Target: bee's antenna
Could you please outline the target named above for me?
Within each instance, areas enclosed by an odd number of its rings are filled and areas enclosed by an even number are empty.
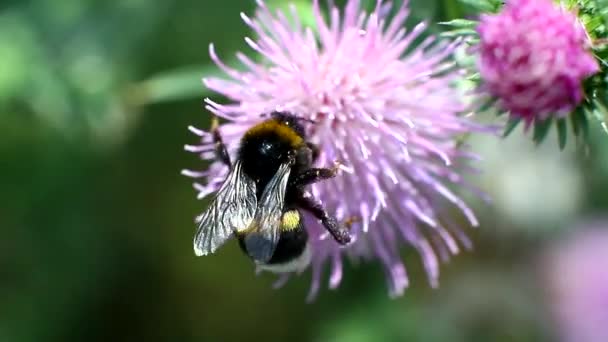
[[[314,124],[316,123],[316,121],[308,118],[296,117],[296,120],[303,121]]]
[[[291,120],[300,121],[298,122],[317,123],[313,120],[308,118],[301,117],[289,112],[279,111],[274,111],[270,113],[265,113],[261,115],[263,116],[270,116],[275,119],[282,120],[286,120],[284,119],[288,118]]]

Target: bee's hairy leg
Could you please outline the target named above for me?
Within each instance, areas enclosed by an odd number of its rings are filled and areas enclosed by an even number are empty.
[[[312,143],[308,142],[306,144],[309,149],[310,149],[312,158],[312,163],[315,163],[317,160],[320,154],[320,150],[318,146]]]
[[[341,164],[338,162],[334,162],[334,166],[331,168],[312,168],[305,170],[297,175],[293,180],[291,185],[295,186],[300,187],[312,184],[317,182],[335,177],[340,169]]]
[[[211,125],[211,132],[213,137],[213,141],[215,146],[215,150],[216,158],[220,160],[223,163],[230,168],[233,167],[227,149],[226,145],[224,143],[221,135],[218,128],[219,126],[219,121],[217,117],[213,117]]]
[[[352,237],[348,229],[340,224],[336,218],[328,213],[323,206],[310,196],[303,195],[298,198],[298,203],[301,208],[313,214],[318,219],[319,219],[325,228],[340,245],[346,245],[352,241]]]

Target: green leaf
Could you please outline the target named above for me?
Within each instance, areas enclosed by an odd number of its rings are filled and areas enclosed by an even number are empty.
[[[486,100],[485,98],[478,107],[476,111],[479,112],[485,112],[490,109],[494,107],[496,103],[496,98],[492,97],[488,97]],[[498,113],[503,114],[503,112],[501,111],[497,111]]]
[[[551,127],[552,123],[552,119],[551,117],[547,119],[539,122],[535,122],[534,128],[533,139],[536,144],[540,144],[546,137]]]
[[[204,66],[193,66],[167,71],[152,77],[136,85],[134,89],[136,93],[140,98],[140,103],[145,104],[175,101],[196,98],[202,98],[211,94],[212,92],[204,86],[201,80],[204,77],[211,77],[223,75],[214,64]],[[229,66],[233,63],[227,63]]]
[[[451,0],[439,0],[435,2],[440,4],[442,11],[442,18],[460,18],[465,15],[463,5],[457,1]],[[414,8],[416,7],[411,7]]]
[[[473,20],[461,19],[456,19],[449,21],[445,22],[441,22],[439,23],[440,25],[451,26],[457,28],[473,28],[477,26],[478,22]]]
[[[272,11],[280,10],[286,14],[290,13],[289,7],[293,5],[295,8],[302,25],[310,27],[315,27],[315,18],[313,10],[312,1],[304,0],[289,1],[277,0],[270,0],[265,3]],[[288,20],[291,20],[291,15],[287,15]]]
[[[608,134],[608,109],[601,101],[597,100],[594,101],[595,108],[594,113],[596,118],[600,123],[604,131],[604,132]]]
[[[479,82],[482,81],[481,75],[478,73],[473,73],[467,77],[467,80],[475,82]],[[493,103],[496,101],[492,100],[492,104]]]
[[[562,118],[562,119],[557,120],[557,124],[556,125],[558,133],[558,143],[561,151],[565,148],[567,139],[567,125],[566,120]]]
[[[521,119],[519,118],[510,118],[507,123],[505,128],[505,132],[503,134],[503,138],[504,138],[508,137],[519,124],[521,121]]]
[[[574,135],[577,137],[583,135],[585,138],[588,132],[588,128],[587,115],[583,106],[580,106],[575,109],[570,118],[573,130]]]
[[[477,36],[477,32],[473,29],[464,28],[462,29],[457,29],[449,31],[445,31],[440,34],[441,37],[447,38],[451,38],[467,36]]]
[[[586,108],[582,106],[578,106],[572,115],[572,119],[571,119],[573,126],[576,129],[575,132],[576,137],[577,135],[578,141],[585,143],[588,141],[589,135],[589,129],[588,116],[592,116],[592,108]]]
[[[494,12],[497,10],[496,6],[495,1],[487,0],[461,0],[461,2],[472,7],[481,12]]]
[[[581,129],[581,133],[584,140],[587,141],[587,140],[589,136],[589,124],[587,116],[583,111],[581,111],[579,116],[579,126]]]
[[[586,21],[585,22],[585,27],[589,33],[590,32],[593,31],[600,27],[603,23],[602,18],[600,17],[596,17],[594,18],[590,18],[590,20]]]

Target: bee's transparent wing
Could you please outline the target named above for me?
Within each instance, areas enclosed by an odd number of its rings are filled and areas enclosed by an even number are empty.
[[[243,172],[241,162],[237,161],[206,211],[200,216],[198,228],[194,240],[194,249],[197,256],[205,255],[213,253],[231,237],[234,232],[247,228],[250,224],[255,212],[257,206],[255,182]]]
[[[291,164],[286,163],[281,165],[279,169],[267,185],[261,197],[253,220],[244,239],[245,248],[248,254],[253,260],[264,263],[271,259],[279,239],[281,221],[285,199],[285,194],[289,176],[291,171]]]

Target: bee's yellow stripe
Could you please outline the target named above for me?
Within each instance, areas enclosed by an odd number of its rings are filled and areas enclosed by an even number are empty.
[[[295,229],[299,226],[301,217],[297,210],[291,210],[284,213],[281,218],[281,224],[279,229],[283,231],[289,231]],[[237,233],[245,235],[256,231],[260,228],[254,219],[248,227],[240,229],[237,229]]]
[[[302,145],[303,141],[302,137],[295,132],[292,128],[281,123],[275,120],[268,120],[256,125],[249,129],[246,133],[247,136],[251,136],[262,135],[267,133],[272,132],[276,133],[280,138],[290,143],[292,147],[296,148]]]

